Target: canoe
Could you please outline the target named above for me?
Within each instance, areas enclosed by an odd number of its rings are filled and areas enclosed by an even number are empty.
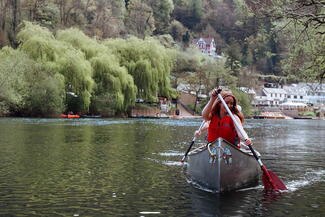
[[[247,146],[242,144],[240,149],[219,137],[213,142],[195,149],[188,154],[188,164],[186,170],[189,177],[190,181],[200,186],[208,189],[214,192],[224,192],[257,185],[260,173],[260,168],[257,162]]]
[[[79,115],[65,114],[61,114],[60,117],[63,118],[80,118],[80,116]]]

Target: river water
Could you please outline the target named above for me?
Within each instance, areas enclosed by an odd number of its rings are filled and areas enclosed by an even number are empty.
[[[1,118],[0,123],[0,216],[89,216],[93,217],[112,216],[204,216],[325,216],[325,121],[317,120],[247,120],[244,125],[249,135],[253,140],[255,148],[261,153],[264,164],[282,179],[288,188],[287,192],[266,194],[261,183],[257,186],[228,193],[218,194],[195,188],[192,184],[188,183],[180,160],[192,139],[193,132],[199,127],[201,119],[84,119],[76,120],[54,119],[29,119]],[[199,138],[195,144],[204,144],[204,138]]]

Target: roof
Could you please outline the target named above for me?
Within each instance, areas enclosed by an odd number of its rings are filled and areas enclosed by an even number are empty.
[[[283,89],[288,93],[286,94],[295,95],[302,95],[302,96],[306,95],[307,90],[305,89],[307,88],[295,85],[292,85],[288,86],[284,86]]]
[[[287,94],[287,93],[284,89],[280,88],[263,88],[263,91],[267,93],[272,93],[283,94]]]
[[[256,95],[256,93],[254,89],[251,89],[247,87],[239,87],[240,90],[248,94]]]
[[[215,40],[212,38],[205,38],[199,37],[201,38],[196,38],[191,41],[196,44],[197,42],[198,44],[198,41],[202,40],[207,44],[211,44],[212,40],[213,41]]]

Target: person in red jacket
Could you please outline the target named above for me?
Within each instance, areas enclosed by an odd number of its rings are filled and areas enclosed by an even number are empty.
[[[245,136],[240,134],[240,130],[236,127],[230,116],[228,115],[227,111],[222,103],[218,98],[217,93],[217,89],[213,89],[210,93],[210,99],[204,108],[202,112],[203,119],[208,123],[208,142],[212,142],[220,137],[233,144],[236,145],[240,143],[240,139],[246,137],[248,138],[247,133]],[[229,91],[221,91],[221,95],[229,108],[233,114],[240,126],[239,127],[243,129],[242,123],[244,122],[244,117],[240,110],[238,109],[236,97]],[[245,142],[246,145],[251,145],[251,140],[247,139]],[[246,132],[243,130],[244,134]]]

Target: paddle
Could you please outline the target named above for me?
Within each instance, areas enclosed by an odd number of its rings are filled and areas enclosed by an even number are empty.
[[[181,161],[182,162],[184,162],[188,154],[194,143],[196,139],[196,136],[194,136],[191,143],[190,144],[190,145],[183,157]],[[205,120],[203,120],[198,130],[200,131],[203,126],[205,122]]]
[[[263,172],[262,180],[265,189],[274,190],[287,190],[286,186],[285,185],[279,177],[271,171],[266,169],[265,165],[262,163],[261,159],[257,155],[255,151],[252,146],[253,145],[249,145],[248,147],[259,164]],[[231,118],[245,140],[245,142],[248,138],[246,134],[241,127],[228,107],[226,103],[220,93],[222,89],[218,89],[217,93],[220,100],[223,104]]]

